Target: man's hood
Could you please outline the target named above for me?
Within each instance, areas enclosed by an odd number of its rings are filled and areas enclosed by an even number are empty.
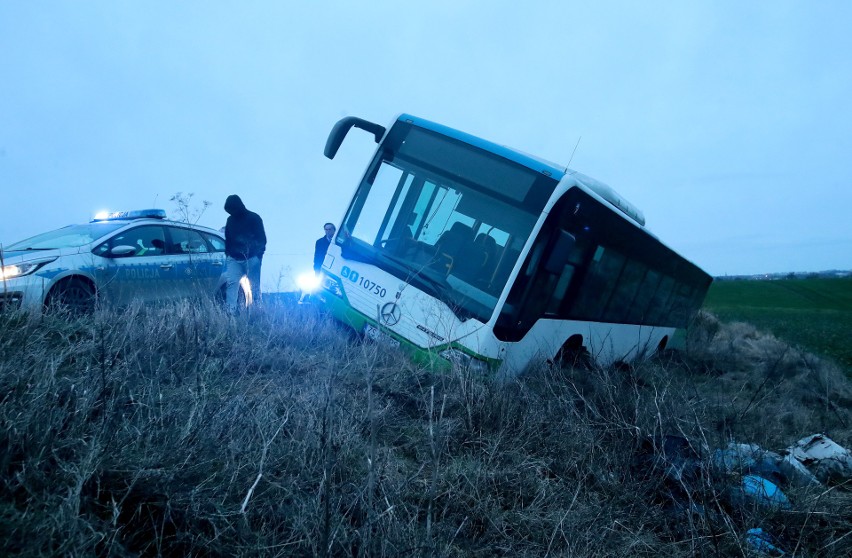
[[[231,215],[238,215],[246,212],[246,208],[241,199],[238,195],[231,195],[227,197],[224,208],[227,213]]]

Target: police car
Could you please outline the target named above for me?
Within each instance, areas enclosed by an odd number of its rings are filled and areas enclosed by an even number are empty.
[[[143,301],[160,301],[204,295],[221,296],[224,290],[225,248],[224,236],[213,229],[167,220],[165,211],[159,208],[97,215],[90,223],[68,226],[3,247],[0,274],[0,304],[37,311],[45,307],[64,307],[76,313],[92,310],[97,301],[123,306],[135,299]]]

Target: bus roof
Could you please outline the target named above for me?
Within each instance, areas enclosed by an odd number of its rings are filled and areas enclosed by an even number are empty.
[[[641,226],[645,226],[645,218],[641,211],[609,186],[597,180],[567,168],[537,157],[506,146],[500,145],[449,127],[408,114],[401,114],[396,120],[403,122],[407,122],[458,140],[493,153],[526,167],[534,171],[543,173],[559,181],[567,175],[574,179]]]
[[[452,128],[407,114],[401,114],[397,120],[410,123],[455,139],[496,154],[537,172],[541,172],[557,180],[561,180],[566,173],[566,168],[556,164],[502,145],[497,144]]]
[[[608,185],[583,174],[569,169],[569,175],[576,182],[592,192],[629,218],[642,227],[646,224],[643,212]]]

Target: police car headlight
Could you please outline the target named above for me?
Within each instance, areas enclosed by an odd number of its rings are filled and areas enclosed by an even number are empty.
[[[3,266],[0,270],[0,279],[5,280],[30,275],[45,265],[55,260],[57,258],[52,258],[48,259],[28,262],[20,264]]]
[[[473,357],[457,349],[452,348],[441,352],[439,356],[449,361],[453,364],[462,368],[467,368],[473,371],[480,372],[486,372],[490,369],[488,363]]]
[[[335,280],[324,274],[322,285],[323,289],[340,298],[344,297],[343,296],[343,291],[339,283]]]

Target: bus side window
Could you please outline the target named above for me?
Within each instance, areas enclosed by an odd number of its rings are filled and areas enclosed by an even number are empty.
[[[624,266],[618,279],[617,284],[607,304],[604,314],[604,320],[608,321],[625,322],[631,309],[631,304],[634,299],[641,284],[647,269],[645,265],[635,260],[628,260]]]
[[[693,297],[693,289],[688,283],[678,283],[672,296],[672,301],[670,313],[670,322],[678,327],[686,327],[690,314],[690,307]]]
[[[661,279],[661,274],[651,269],[648,269],[631,306],[627,316],[627,323],[647,323],[651,310],[650,305],[654,294]]]
[[[540,267],[547,241],[547,237],[542,235],[528,254],[507,300],[508,305],[517,309],[517,313],[514,317],[515,322],[511,327],[517,327],[522,330],[526,330],[540,317],[544,314],[548,301],[548,295],[543,294],[552,292],[554,280],[552,275],[544,272]]]
[[[646,317],[646,322],[651,325],[665,325],[669,314],[669,307],[668,302],[674,286],[674,279],[668,275],[664,275],[659,282],[649,304]]]
[[[584,257],[589,246],[589,242],[587,238],[579,235],[575,237],[575,243],[559,276],[547,307],[547,313],[552,315],[557,314],[561,317],[567,317],[567,314],[564,303],[572,281],[577,273],[577,269],[583,265]]]
[[[561,305],[574,274],[575,270],[575,266],[571,264],[566,264],[561,273],[549,301],[546,311],[547,314],[557,314]]]
[[[570,313],[576,318],[593,320],[599,319],[607,302],[616,286],[617,281],[626,258],[614,250],[598,246],[595,251],[577,298]]]

